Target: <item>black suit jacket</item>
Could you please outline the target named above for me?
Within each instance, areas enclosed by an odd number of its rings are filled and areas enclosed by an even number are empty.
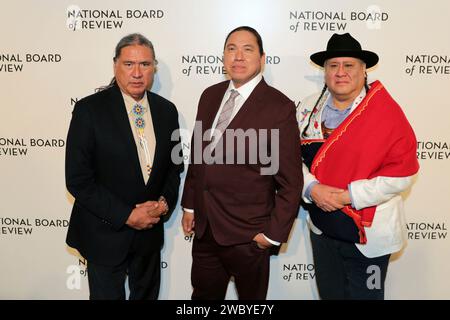
[[[270,239],[281,242],[287,241],[289,233],[298,211],[303,183],[302,166],[298,125],[296,119],[294,103],[282,93],[261,80],[239,111],[228,125],[227,129],[258,130],[267,130],[269,136],[268,143],[270,147],[270,132],[274,129],[279,129],[279,171],[270,175],[261,175],[260,169],[267,166],[258,159],[255,164],[247,158],[250,153],[248,142],[245,146],[246,162],[239,164],[236,157],[238,141],[234,140],[233,148],[227,151],[233,153],[234,164],[226,164],[226,153],[222,154],[222,164],[192,163],[197,161],[191,152],[191,163],[186,177],[181,205],[186,208],[194,209],[196,237],[202,238],[208,223],[215,239],[220,245],[232,245],[250,242],[257,233],[262,232]],[[201,136],[211,127],[230,81],[226,81],[207,88],[200,97],[196,121],[202,124]],[[198,140],[193,139],[190,150],[196,152]],[[227,144],[226,135],[222,135],[219,143]],[[204,150],[208,142],[204,140],[199,150]],[[272,150],[272,156],[275,157],[276,150]]]
[[[137,242],[137,248],[143,253],[153,250],[160,250],[163,243],[163,219],[150,230],[138,231],[129,227],[125,223],[136,204],[151,200],[157,200],[161,195],[165,197],[171,211],[176,204],[183,163],[174,164],[171,159],[172,150],[179,150],[179,135],[171,142],[171,134],[179,128],[177,109],[171,102],[154,93],[147,92],[156,140],[156,147],[152,170],[147,185],[142,177],[136,145],[121,92],[117,84],[112,87],[82,99],[75,105],[68,133],[66,149],[66,185],[68,190],[75,198],[66,240],[68,245],[77,249],[89,261],[105,265],[117,265],[125,259],[133,239]]]

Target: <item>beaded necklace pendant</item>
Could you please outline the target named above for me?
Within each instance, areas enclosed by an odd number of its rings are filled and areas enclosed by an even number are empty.
[[[139,117],[140,116],[142,116],[145,112],[146,111],[145,107],[142,106],[138,104],[135,104],[132,110],[133,114]]]
[[[135,117],[135,119],[134,123],[140,134],[143,134],[145,126],[145,121],[143,117],[142,117],[145,112],[146,111],[144,107],[138,104],[137,104],[133,107],[132,111]]]

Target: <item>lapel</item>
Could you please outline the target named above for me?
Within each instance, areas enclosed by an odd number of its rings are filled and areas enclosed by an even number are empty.
[[[114,121],[116,122],[118,132],[120,133],[120,136],[123,140],[126,149],[124,151],[128,156],[130,161],[129,162],[134,169],[134,172],[138,180],[135,181],[140,181],[144,182],[141,171],[136,144],[132,133],[126,108],[121,92],[118,86],[114,85],[111,89],[108,104],[112,107],[110,107]]]
[[[160,151],[162,147],[161,143],[163,143],[164,139],[162,139],[163,130],[165,129],[164,125],[164,121],[159,121],[161,116],[161,112],[159,112],[159,106],[154,96],[151,92],[147,91],[147,97],[150,109],[152,120],[155,138],[155,147],[154,158],[152,164],[152,170],[148,179],[147,184],[148,185],[154,176],[155,172],[158,172],[158,168],[160,161],[161,153]]]
[[[209,129],[211,129],[215,118],[219,110],[222,101],[226,91],[229,85],[229,81],[225,81],[218,86],[216,92],[212,94],[210,99],[205,103],[207,104],[204,109],[205,115],[199,120],[203,120],[203,132]]]

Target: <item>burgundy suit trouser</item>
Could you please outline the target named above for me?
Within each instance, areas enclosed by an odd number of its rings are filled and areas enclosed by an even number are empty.
[[[224,300],[230,278],[234,277],[235,284],[238,296],[240,300],[262,300],[266,299],[269,278],[270,266],[270,250],[259,248],[254,240],[248,243],[226,246],[219,245],[215,240],[209,225],[208,225],[201,239],[194,238],[192,253],[193,258],[191,274],[191,278],[193,289],[192,300]]]

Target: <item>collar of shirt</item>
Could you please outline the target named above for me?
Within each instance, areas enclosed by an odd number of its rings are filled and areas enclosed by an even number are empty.
[[[330,93],[326,101],[324,109],[322,113],[321,122],[325,122],[325,126],[331,129],[333,129],[340,125],[345,119],[359,104],[365,96],[367,94],[364,87],[359,94],[351,104],[345,109],[341,110],[335,107],[332,99],[332,95]]]
[[[216,116],[213,127],[214,129],[221,111],[225,103],[229,98],[231,94],[231,90],[236,90],[239,94],[235,100],[235,106],[232,113],[230,118],[230,122],[241,108],[251,94],[255,88],[263,78],[261,72],[251,80],[238,88],[235,88],[233,81],[230,81],[229,86],[224,96],[219,110]]]
[[[127,113],[128,114],[130,115],[135,104],[139,104],[149,110],[148,100],[147,97],[147,93],[145,92],[143,97],[141,100],[137,101],[135,99],[121,91],[124,101],[126,107]]]
[[[232,113],[230,117],[230,123],[234,117],[241,108],[245,102],[262,79],[262,74],[260,73],[248,82],[238,88],[235,87],[232,81],[230,81],[228,88],[225,93],[223,98],[219,109],[213,122],[212,128],[216,127],[219,116],[224,106],[226,101],[227,101],[231,94],[231,90],[237,90],[239,94],[235,100],[235,106]],[[211,132],[210,138],[213,134],[213,130]]]
[[[231,90],[235,90],[238,91],[239,95],[239,100],[243,100],[245,102],[250,95],[258,84],[262,79],[262,74],[260,73],[252,79],[243,85],[238,88],[235,88],[233,81],[230,81],[229,86],[226,93],[224,99],[226,97],[225,102],[231,94]]]

